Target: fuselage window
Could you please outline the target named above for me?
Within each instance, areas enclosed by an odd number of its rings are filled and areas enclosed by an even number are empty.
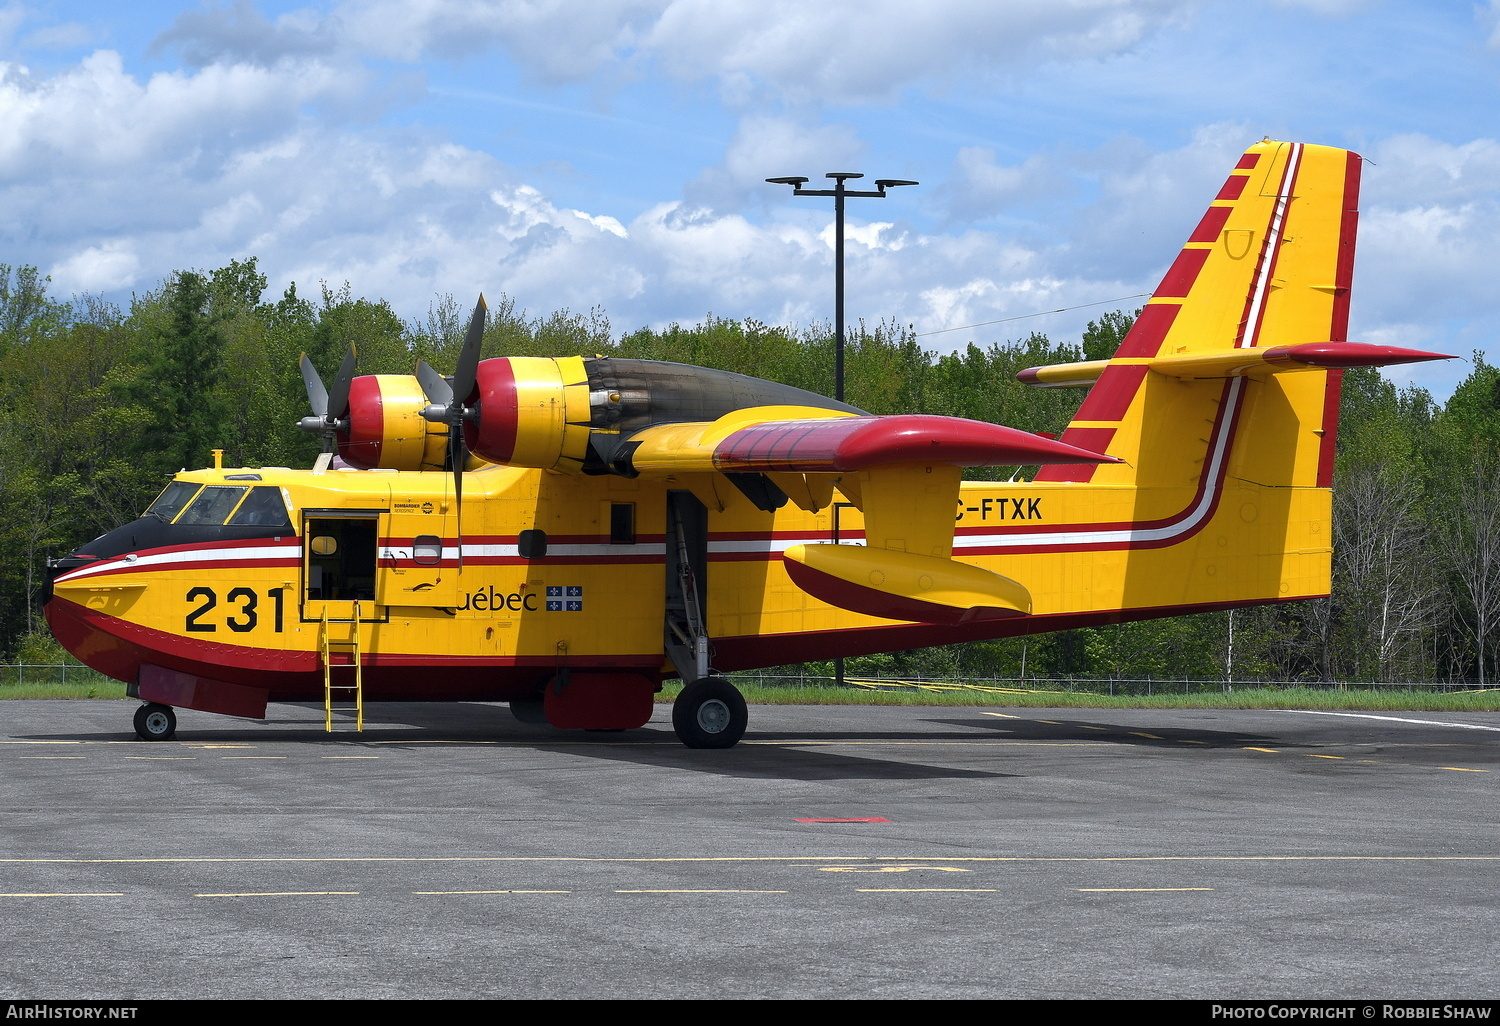
[[[168,485],[147,510],[145,515],[155,516],[166,522],[170,523],[202,486],[195,482],[174,481]]]
[[[610,515],[610,540],[612,544],[635,544],[635,505],[631,503],[612,503]]]
[[[249,489],[244,486],[216,486],[210,485],[204,487],[202,491],[176,522],[185,525],[221,525],[225,523],[230,513]]]
[[[286,527],[290,533],[291,525],[279,487],[254,487],[235,512],[229,522],[233,526],[263,526]]]
[[[420,565],[436,565],[441,561],[442,551],[442,540],[436,536],[428,535],[422,535],[415,538],[413,544],[413,561]]]

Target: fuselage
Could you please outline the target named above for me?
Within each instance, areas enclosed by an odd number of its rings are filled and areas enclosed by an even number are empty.
[[[271,701],[321,698],[326,633],[358,623],[366,693],[370,699],[509,699],[530,695],[561,669],[637,673],[658,681],[676,672],[664,653],[663,612],[668,596],[668,497],[677,486],[704,494],[705,481],[629,479],[492,466],[464,475],[461,512],[451,475],[438,472],[209,470],[182,473],[147,516],[83,546],[55,569],[46,613],[54,634],[85,663],[116,679],[134,682],[144,663],[263,690]],[[1220,457],[1201,463],[1198,478],[1175,486],[1067,482],[965,483],[954,511],[954,558],[1020,580],[1032,594],[1031,616],[969,624],[904,623],[850,612],[809,596],[789,579],[780,554],[789,546],[811,543],[863,544],[863,514],[841,493],[816,513],[788,504],[767,513],[721,483],[707,512],[706,565],[700,585],[714,669],[727,671],[1326,594],[1328,491],[1320,488],[1264,488],[1234,475],[1228,461],[1233,421],[1224,421]]]

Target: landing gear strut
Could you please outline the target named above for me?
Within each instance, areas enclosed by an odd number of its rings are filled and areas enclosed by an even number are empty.
[[[745,701],[739,691],[723,677],[709,676],[695,681],[683,689],[673,706],[673,722],[676,735],[689,748],[721,749],[733,747],[742,737],[747,726],[748,712]]]
[[[720,749],[733,747],[745,733],[749,713],[742,695],[726,679],[713,675],[710,663],[711,642],[707,632],[703,604],[703,584],[707,563],[707,508],[688,491],[668,491],[667,597],[664,640],[666,653],[682,680],[690,681],[673,704],[673,725],[678,738],[689,748]]]
[[[171,707],[156,703],[146,703],[139,707],[134,715],[134,728],[140,739],[146,741],[163,741],[170,740],[175,736],[176,722],[175,712]]]

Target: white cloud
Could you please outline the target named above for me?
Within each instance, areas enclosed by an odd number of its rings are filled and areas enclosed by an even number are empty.
[[[963,223],[986,219],[1039,199],[1060,195],[1069,190],[1064,173],[1042,154],[1032,154],[1015,167],[998,165],[994,150],[978,147],[963,147],[958,152],[946,181],[938,188],[937,198],[950,222]]]
[[[767,176],[805,176],[812,179],[806,187],[816,189],[831,185],[821,177],[827,172],[841,170],[856,164],[866,148],[849,125],[817,124],[805,119],[786,116],[750,115],[741,119],[721,161],[684,189],[688,208],[702,207],[724,211],[784,203],[791,199],[788,188],[766,184]]]
[[[1433,324],[1444,317],[1491,318],[1496,291],[1492,255],[1494,238],[1500,235],[1500,200],[1494,183],[1500,179],[1500,144],[1492,139],[1478,139],[1455,146],[1417,135],[1402,135],[1385,141],[1373,149],[1373,164],[1363,171],[1358,259],[1352,317],[1360,338],[1382,330],[1388,325]]]
[[[429,56],[463,59],[499,46],[538,80],[551,83],[576,82],[602,72],[619,74],[652,62],[680,79],[717,81],[728,96],[743,98],[762,90],[791,101],[861,102],[886,98],[912,83],[985,74],[996,62],[1027,66],[1042,60],[1100,57],[1128,50],[1156,29],[1195,10],[1200,0],[1010,0],[1002,4],[978,4],[968,0],[932,0],[921,6],[902,0],[828,0],[814,5],[797,0],[592,0],[588,4],[543,0],[347,0],[322,17],[300,11],[269,22],[246,0],[237,0],[232,7],[185,12],[157,39],[157,46],[174,47],[193,63],[270,63],[313,55],[375,58],[414,62]]]
[[[132,243],[126,240],[110,240],[96,246],[88,247],[63,259],[48,271],[55,289],[62,295],[90,292],[99,292],[125,288],[135,283],[140,275],[141,263],[134,251]]]

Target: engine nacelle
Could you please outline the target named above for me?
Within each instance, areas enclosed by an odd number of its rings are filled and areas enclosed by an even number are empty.
[[[362,469],[389,469],[407,471],[439,471],[444,469],[449,432],[445,425],[428,423],[420,414],[428,402],[416,378],[408,375],[364,375],[353,379],[350,385],[347,429],[337,433],[338,455],[350,465]]]
[[[794,387],[729,372],[664,362],[609,358],[557,358],[513,357],[488,359],[477,364],[474,389],[465,400],[464,432],[469,451],[485,461],[506,465],[592,474],[636,475],[629,461],[628,438],[642,429],[664,423],[712,422],[731,412],[761,406],[795,406],[825,408],[858,415],[862,411]]]
[[[575,470],[582,466],[588,451],[591,420],[589,384],[582,357],[557,358],[511,357],[489,359],[478,364],[475,389],[466,404],[474,413],[464,421],[465,441],[473,454],[494,463],[533,468]]]

